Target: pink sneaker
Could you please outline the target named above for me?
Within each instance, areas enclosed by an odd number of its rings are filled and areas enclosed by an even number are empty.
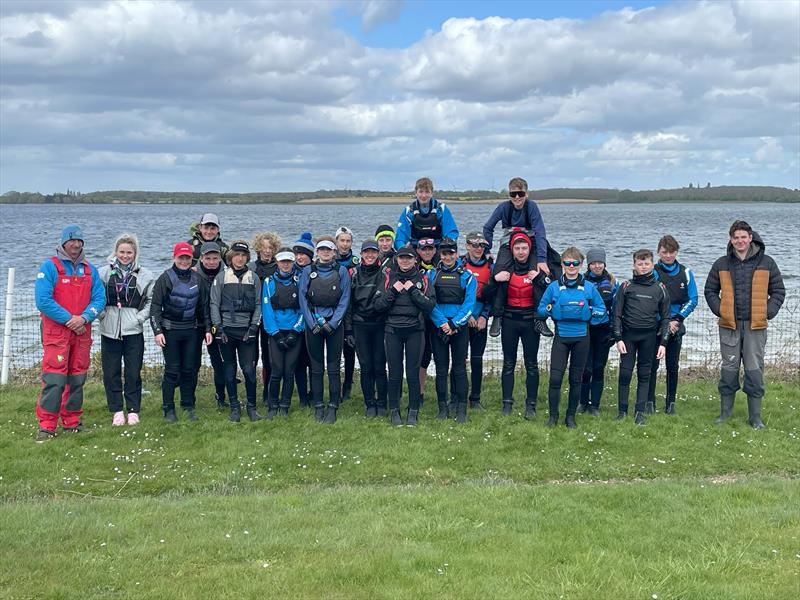
[[[139,417],[138,413],[129,413],[127,418],[127,422],[129,426],[137,425],[139,422]]]
[[[112,421],[112,426],[123,426],[125,423],[125,415],[123,411],[118,412],[114,413]]]

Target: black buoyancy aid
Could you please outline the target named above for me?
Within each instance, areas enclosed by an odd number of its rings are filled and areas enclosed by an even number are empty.
[[[298,285],[297,287],[298,276],[294,273],[287,277],[280,275],[274,275],[272,278],[274,282],[274,292],[270,299],[270,303],[273,309],[278,310],[295,310],[299,307]]]
[[[439,207],[444,205],[437,204],[435,207],[432,199],[430,209],[427,214],[423,214],[419,206],[418,201],[414,201],[409,207],[412,213],[411,224],[411,239],[416,240],[431,238],[439,241],[443,235],[441,226],[439,222]]]
[[[255,295],[252,287],[256,285],[257,277],[254,271],[248,268],[240,279],[231,267],[225,267],[224,274],[223,284],[220,301],[220,313],[248,313],[252,314],[255,310]]]
[[[535,301],[534,296],[533,283],[528,273],[520,273],[513,272],[508,283],[507,298],[507,305],[512,308],[534,308]]]
[[[475,278],[477,283],[476,294],[476,299],[481,300],[484,286],[491,280],[492,261],[485,259],[484,258],[482,264],[478,265],[473,264],[468,256],[464,256],[462,260],[463,268],[472,273]]]
[[[604,302],[607,311],[610,311],[612,306],[613,300],[614,286],[611,281],[610,277],[605,270],[602,275],[597,276],[590,272],[585,275],[586,280],[594,284]]]
[[[414,268],[412,273],[407,272],[403,273],[398,269],[387,268],[383,270],[385,274],[384,285],[384,289],[388,291],[393,286],[396,281],[411,281],[418,289],[424,293],[427,289],[428,283],[428,278]],[[403,292],[398,294],[391,306],[389,313],[393,315],[414,317],[419,315],[420,310],[412,300],[410,292]]]
[[[138,310],[142,309],[145,303],[145,299],[138,290],[136,273],[131,273],[127,280],[123,284],[123,280],[113,269],[106,285],[106,305],[122,308],[134,308]]]
[[[193,321],[196,317],[196,309],[199,301],[200,289],[199,275],[194,271],[190,271],[190,276],[188,281],[182,280],[172,267],[166,271],[173,287],[164,300],[163,311],[166,318],[173,321]]]
[[[306,297],[311,305],[318,307],[337,307],[342,294],[340,276],[339,270],[340,266],[334,261],[333,266],[327,274],[319,270],[317,263],[312,263],[309,268],[309,283]]]
[[[668,273],[660,263],[656,263],[655,268],[658,273],[658,279],[664,285],[667,290],[671,304],[678,304],[682,305],[689,301],[688,288],[688,278],[686,274],[686,269],[684,265],[679,264],[677,273],[673,274]]]
[[[380,265],[375,264],[371,270],[368,266],[355,267],[352,281],[351,292],[351,302],[354,313],[364,317],[371,316],[376,314],[373,308],[374,296],[378,288],[382,281],[383,274]]]
[[[461,276],[464,271],[460,266],[450,272],[443,269],[438,269],[435,277],[434,286],[437,304],[442,305],[459,305],[463,303],[465,298],[466,293],[464,288],[461,284]]]

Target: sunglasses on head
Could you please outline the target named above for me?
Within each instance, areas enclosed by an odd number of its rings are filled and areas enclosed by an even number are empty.
[[[522,198],[526,196],[527,192],[525,191],[509,191],[509,196],[513,198]]]
[[[581,263],[581,261],[577,260],[566,260],[562,261],[562,264],[567,267],[578,267]]]
[[[418,242],[418,247],[421,249],[431,248],[435,248],[435,243],[433,239],[423,239]]]

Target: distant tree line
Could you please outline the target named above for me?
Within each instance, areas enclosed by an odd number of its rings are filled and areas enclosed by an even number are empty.
[[[248,193],[172,192],[130,191],[123,190],[90,192],[85,194],[71,190],[65,193],[47,194],[11,191],[0,195],[0,203],[13,204],[125,203],[169,204],[235,204],[290,203],[306,200],[329,198],[354,198],[413,197],[412,191],[379,191],[340,189],[309,192],[266,192]],[[529,196],[535,200],[579,199],[610,203],[685,202],[699,201],[704,202],[730,201],[735,202],[800,202],[800,190],[768,186],[723,186],[711,187],[710,183],[703,187],[691,185],[684,188],[636,191],[601,188],[555,188],[529,191]],[[505,190],[499,192],[491,190],[466,190],[462,191],[436,191],[436,197],[447,200],[498,200],[506,197]]]

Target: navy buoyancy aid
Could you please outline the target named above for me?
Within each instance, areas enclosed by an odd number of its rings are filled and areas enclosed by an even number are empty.
[[[465,290],[461,283],[462,268],[459,267],[452,271],[446,271],[440,268],[437,272],[434,283],[437,304],[442,305],[446,304],[451,305],[459,305],[463,303],[465,298]]]
[[[411,240],[417,240],[431,238],[439,241],[443,236],[441,226],[439,220],[439,212],[444,205],[437,202],[435,206],[432,199],[430,209],[427,214],[423,214],[419,206],[418,201],[413,202],[409,207],[412,213],[411,226]]]
[[[194,271],[190,271],[189,281],[185,281],[180,278],[173,268],[166,270],[172,286],[172,288],[164,300],[163,311],[166,318],[173,321],[181,321],[183,322],[195,320],[196,316],[196,310],[199,300],[200,290],[199,285],[200,283],[198,274]]]
[[[298,277],[296,274],[292,274],[288,279],[280,276],[273,276],[274,284],[274,292],[270,299],[270,303],[273,309],[278,310],[296,310],[299,306],[298,285],[297,287]]]
[[[590,272],[585,275],[586,279],[594,284],[603,300],[607,311],[610,312],[613,302],[614,286],[608,273],[605,270],[602,275],[597,276]]]
[[[333,266],[326,274],[319,270],[317,263],[312,263],[309,268],[309,283],[306,296],[310,304],[316,307],[337,307],[342,294],[340,276],[339,271],[340,267],[335,261]]]
[[[523,221],[520,223],[512,224],[512,219],[515,208],[510,200],[505,202],[504,209],[501,218],[501,227],[505,228],[518,227],[527,230],[531,230],[533,226],[530,220],[527,208],[527,200],[526,202],[521,210]]]
[[[688,288],[688,277],[686,273],[686,266],[679,264],[677,272],[673,274],[668,273],[662,264],[658,263],[655,266],[658,276],[658,280],[665,286],[669,295],[670,304],[678,304],[682,305],[689,301]]]

